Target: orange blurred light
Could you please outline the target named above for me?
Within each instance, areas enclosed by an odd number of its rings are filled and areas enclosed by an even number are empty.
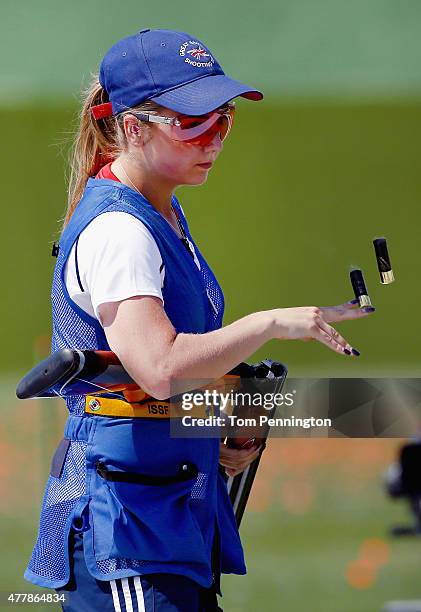
[[[272,503],[272,495],[273,491],[272,486],[272,478],[256,478],[253,485],[247,507],[247,511],[262,512],[267,511]]]
[[[303,481],[289,480],[282,484],[280,492],[280,501],[286,510],[293,514],[303,514],[309,511],[314,501],[315,496],[314,487],[311,483]]]
[[[364,559],[359,559],[349,563],[345,573],[347,581],[354,589],[366,589],[372,587],[376,580],[376,571],[374,567]]]
[[[389,562],[391,553],[389,544],[385,541],[381,539],[376,539],[368,539],[363,542],[360,548],[360,557],[375,568],[377,568],[385,565]]]

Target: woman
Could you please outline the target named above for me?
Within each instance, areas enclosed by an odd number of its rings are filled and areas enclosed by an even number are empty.
[[[332,308],[302,307],[256,312],[221,328],[224,306],[222,290],[191,236],[181,207],[173,192],[180,185],[203,185],[231,127],[234,114],[233,99],[239,96],[259,101],[263,94],[227,77],[205,45],[186,34],[167,30],[144,30],[115,44],[103,58],[98,81],[94,80],[85,100],[75,147],[68,209],[60,242],[52,289],[53,319],[52,351],[67,347],[114,350],[133,379],[152,396],[160,400],[171,396],[171,383],[180,379],[219,378],[271,339],[316,339],[341,355],[358,354],[328,322],[368,316],[351,302]],[[168,418],[129,417],[124,402],[112,405],[107,416],[95,414],[82,396],[66,398],[70,414],[63,439],[53,459],[40,520],[40,532],[25,577],[36,584],[53,588],[67,597],[64,610],[145,610],[181,612],[218,609],[219,573],[246,573],[241,544],[227,493],[222,465],[228,474],[236,475],[257,457],[258,449],[231,450],[214,439],[171,439]]]

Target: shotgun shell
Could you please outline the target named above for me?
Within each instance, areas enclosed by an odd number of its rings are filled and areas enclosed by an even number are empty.
[[[388,252],[386,240],[384,237],[373,239],[373,243],[375,250],[377,263],[380,275],[380,279],[382,284],[390,284],[395,280],[391,265],[390,258]]]
[[[350,272],[350,276],[355,296],[359,300],[359,304],[361,308],[370,307],[372,306],[371,301],[366,288],[363,275],[362,270],[358,269],[355,269]]]

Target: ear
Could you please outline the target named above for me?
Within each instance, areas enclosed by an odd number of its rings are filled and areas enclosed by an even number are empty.
[[[138,147],[141,143],[143,130],[141,128],[140,123],[138,119],[132,115],[126,115],[124,118],[124,130],[126,138],[128,143]]]

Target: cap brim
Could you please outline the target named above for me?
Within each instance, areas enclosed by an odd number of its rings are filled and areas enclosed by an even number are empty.
[[[263,99],[263,93],[224,75],[211,75],[196,80],[164,93],[150,99],[158,104],[180,113],[190,115],[201,115],[212,111],[236,97],[240,96],[252,100],[257,101]]]

